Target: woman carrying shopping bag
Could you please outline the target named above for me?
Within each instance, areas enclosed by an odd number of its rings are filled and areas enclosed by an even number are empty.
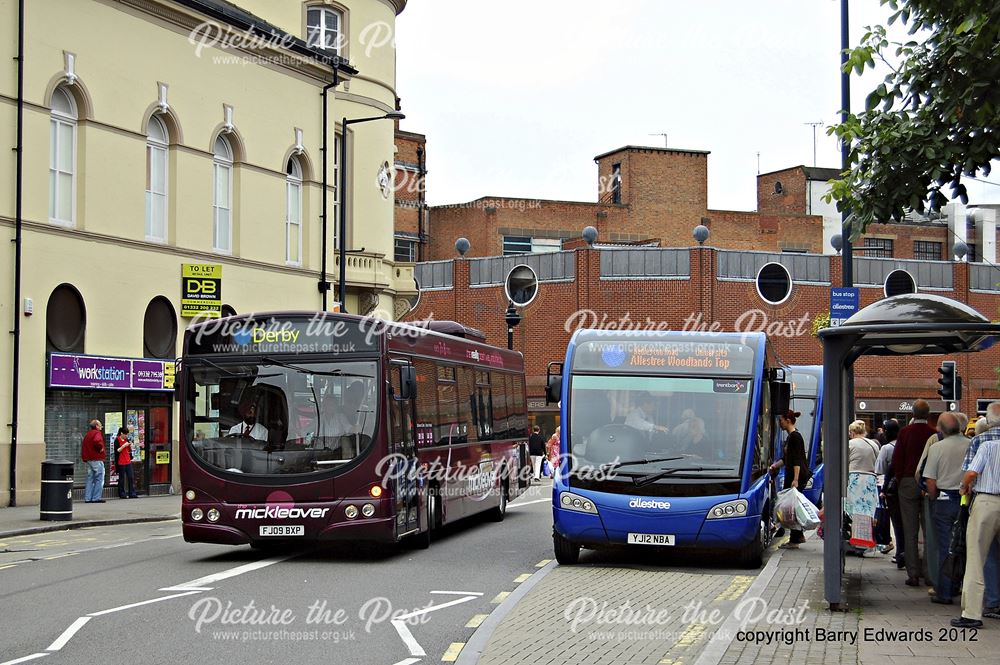
[[[779,416],[779,426],[787,433],[781,459],[771,465],[770,470],[772,474],[776,473],[781,467],[785,467],[784,482],[784,489],[795,488],[804,488],[811,476],[805,451],[805,445],[802,437],[795,427],[796,419],[802,414],[789,410]],[[803,531],[792,529],[789,541],[779,547],[783,549],[797,549],[805,540]]]

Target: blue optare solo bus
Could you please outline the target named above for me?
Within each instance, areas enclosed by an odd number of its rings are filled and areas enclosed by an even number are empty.
[[[768,472],[778,435],[777,413],[789,407],[790,385],[785,378],[786,370],[774,354],[764,334],[600,331],[579,329],[571,338],[563,365],[550,364],[546,399],[561,402],[562,433],[560,462],[553,487],[554,551],[560,564],[577,563],[581,547],[645,545],[731,550],[746,567],[758,567],[772,536],[774,485]]]
[[[807,458],[813,475],[801,492],[815,505],[822,508],[824,471],[822,440],[823,376],[823,369],[821,365],[802,366],[789,366],[792,385],[791,409],[802,414],[796,421],[796,429],[802,434],[805,444]]]

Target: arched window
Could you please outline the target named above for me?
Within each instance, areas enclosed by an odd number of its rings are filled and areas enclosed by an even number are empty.
[[[299,160],[294,156],[288,159],[286,169],[286,263],[294,265],[302,265],[302,242],[302,187],[303,173]]]
[[[235,308],[228,304],[223,304],[221,308],[221,317],[231,317],[237,315]]]
[[[48,300],[46,314],[47,350],[56,352],[75,353],[83,353],[86,324],[86,309],[82,298],[77,289],[68,284],[62,284],[54,289]]]
[[[50,122],[50,190],[49,213],[50,221],[70,225],[75,224],[75,188],[76,134],[78,113],[76,104],[72,96],[62,86],[53,92]]]
[[[307,8],[307,44],[312,47],[331,50],[337,55],[341,54],[343,23],[343,14],[334,8],[323,6],[316,6]]]
[[[232,252],[232,183],[233,151],[229,141],[221,134],[215,141],[213,170],[214,184],[213,211],[213,246],[216,251],[228,253]]]
[[[167,242],[167,160],[168,132],[164,122],[154,115],[149,120],[147,135],[146,211],[146,222],[145,231],[147,240],[157,242]]]
[[[176,354],[177,323],[173,307],[169,300],[162,296],[157,296],[151,300],[146,309],[144,317],[143,353],[144,357],[159,358],[173,358]]]

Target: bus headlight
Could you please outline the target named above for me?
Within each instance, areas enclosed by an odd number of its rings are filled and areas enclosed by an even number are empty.
[[[345,510],[345,514],[348,519],[354,519],[358,516],[358,512],[359,512],[357,507],[353,505],[348,505]]]
[[[363,506],[361,511],[364,517],[369,518],[373,516],[375,512],[375,507],[372,503],[367,503],[363,505]]]
[[[562,492],[560,496],[560,507],[569,510],[592,514],[598,514],[597,508],[592,501],[584,497],[568,492]]]
[[[213,523],[218,521],[220,517],[220,514],[218,510],[212,507],[207,513],[207,517],[208,521],[213,522]]]
[[[204,514],[201,508],[194,508],[190,514],[192,520],[197,521],[202,521]]]
[[[192,490],[187,490],[184,495],[187,500],[190,501],[194,501],[196,496],[194,491]]]
[[[707,519],[714,519],[740,517],[746,515],[748,508],[748,503],[746,499],[739,499],[722,503],[712,507],[708,512]]]

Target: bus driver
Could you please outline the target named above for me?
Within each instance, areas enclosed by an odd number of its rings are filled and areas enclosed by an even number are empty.
[[[669,433],[669,428],[655,423],[650,419],[655,410],[655,399],[648,393],[644,393],[637,399],[637,406],[630,411],[625,421],[625,425],[634,429],[645,432],[655,432]]]
[[[230,428],[227,433],[227,436],[238,436],[246,438],[251,438],[262,441],[268,441],[268,430],[257,421],[257,407],[255,403],[251,402],[244,406],[241,410],[243,417],[243,422],[238,423]]]

